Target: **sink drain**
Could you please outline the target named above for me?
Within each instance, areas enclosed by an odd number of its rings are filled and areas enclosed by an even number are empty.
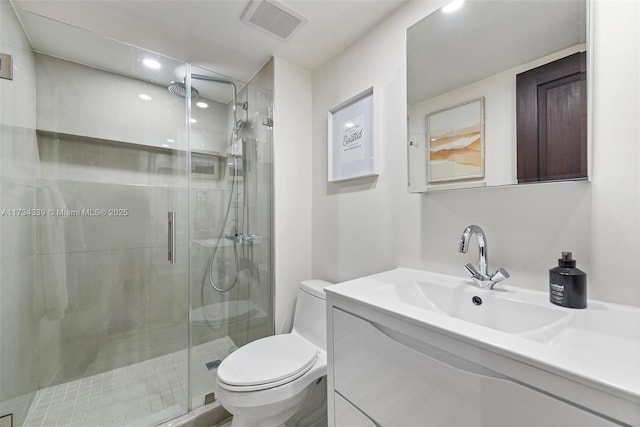
[[[477,296],[473,296],[475,297],[472,297],[472,301],[474,305],[481,305],[483,302],[481,298]]]

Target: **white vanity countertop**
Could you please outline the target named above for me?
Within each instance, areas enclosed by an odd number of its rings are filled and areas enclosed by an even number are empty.
[[[555,306],[548,301],[548,293],[519,288],[501,283],[492,290],[481,290],[474,287],[470,279],[444,275],[406,268],[405,267],[353,280],[332,286],[326,289],[328,293],[410,321],[421,324],[486,349],[620,396],[640,404],[640,308],[589,300],[587,309],[571,309]],[[437,283],[451,288],[452,292],[463,292],[465,297],[461,299],[460,304],[472,304],[466,296],[477,295],[484,299],[498,298],[512,305],[522,303],[544,307],[546,312],[563,317],[561,326],[554,326],[554,332],[543,339],[530,339],[521,334],[505,332],[457,318],[425,307],[426,298],[421,290],[428,289],[429,283]],[[511,317],[518,322],[516,310],[503,323],[507,324]]]

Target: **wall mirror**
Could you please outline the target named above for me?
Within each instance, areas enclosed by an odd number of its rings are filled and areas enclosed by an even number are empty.
[[[421,20],[407,30],[408,166],[409,192],[416,192],[517,184],[548,181],[588,179],[587,92],[589,71],[587,65],[587,2],[583,0],[548,1],[456,0]]]

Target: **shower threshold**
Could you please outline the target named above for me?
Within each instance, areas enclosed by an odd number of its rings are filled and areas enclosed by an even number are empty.
[[[43,426],[94,427],[151,426],[181,415],[186,411],[187,393],[187,349],[77,380],[39,390],[36,394],[23,426],[28,427]],[[228,336],[192,347],[192,408],[204,405],[204,396],[212,391],[215,383],[216,370],[208,370],[204,364],[213,359],[223,359],[238,347]]]

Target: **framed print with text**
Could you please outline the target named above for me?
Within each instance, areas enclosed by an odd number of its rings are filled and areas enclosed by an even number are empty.
[[[375,155],[374,108],[374,88],[371,87],[328,111],[328,182],[342,181],[350,179],[378,175]]]

